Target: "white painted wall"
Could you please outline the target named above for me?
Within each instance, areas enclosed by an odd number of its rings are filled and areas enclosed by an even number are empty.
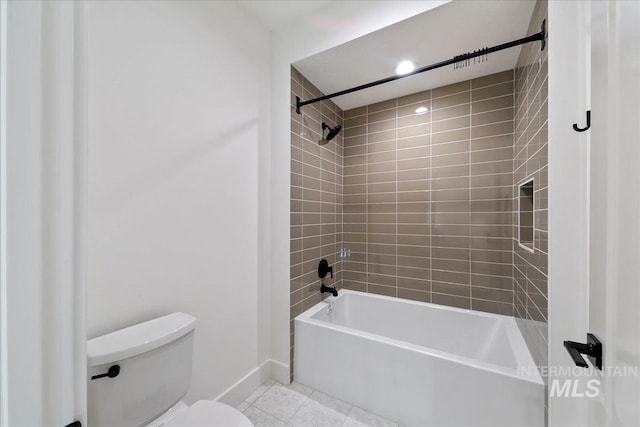
[[[269,108],[269,34],[231,2],[103,2],[89,3],[89,159],[88,332],[89,338],[173,311],[183,311],[198,318],[192,387],[187,400],[214,398],[266,361],[268,354],[268,314],[269,287],[258,274],[259,229],[259,159],[268,143]]]
[[[272,32],[271,97],[271,144],[270,165],[264,169],[271,178],[269,196],[265,198],[270,205],[265,207],[271,215],[269,219],[271,235],[269,257],[271,284],[271,357],[280,369],[272,371],[272,376],[279,381],[289,382],[289,276],[290,152],[290,64],[297,61],[433,8],[448,1],[342,1],[332,3],[326,7],[298,20],[293,24]]]

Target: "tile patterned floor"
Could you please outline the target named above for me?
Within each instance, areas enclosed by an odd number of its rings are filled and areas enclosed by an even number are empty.
[[[384,419],[369,412],[315,390],[294,382],[287,386],[268,380],[237,406],[253,423],[257,427],[282,427],[286,426],[305,427],[400,427],[397,423]]]

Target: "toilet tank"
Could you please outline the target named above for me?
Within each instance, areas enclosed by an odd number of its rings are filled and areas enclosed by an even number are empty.
[[[87,345],[88,363],[88,425],[92,427],[130,427],[144,425],[160,415],[181,399],[189,388],[191,376],[194,333],[196,319],[189,315],[177,312],[120,330],[89,340]],[[120,368],[117,376],[92,379],[92,377],[107,373],[114,364]]]

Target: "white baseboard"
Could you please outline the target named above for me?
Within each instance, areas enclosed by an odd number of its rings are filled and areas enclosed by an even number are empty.
[[[270,364],[270,368],[269,373],[270,378],[282,384],[288,385],[290,382],[290,369],[289,365],[281,363],[277,361],[271,359],[269,360]]]
[[[235,407],[239,404],[265,381],[269,378],[269,359],[261,365],[253,370],[248,374],[228,389],[218,396],[215,400]]]
[[[289,367],[279,362],[269,359],[258,367],[254,369],[244,377],[228,389],[215,398],[215,400],[235,407],[239,404],[248,396],[268,379],[272,379],[283,384],[289,384]]]

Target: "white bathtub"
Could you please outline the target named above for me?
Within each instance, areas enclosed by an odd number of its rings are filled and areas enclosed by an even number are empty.
[[[352,291],[342,290],[338,297],[330,297],[295,318],[294,380],[407,426],[509,426],[544,426],[544,386],[514,319],[509,317]]]

